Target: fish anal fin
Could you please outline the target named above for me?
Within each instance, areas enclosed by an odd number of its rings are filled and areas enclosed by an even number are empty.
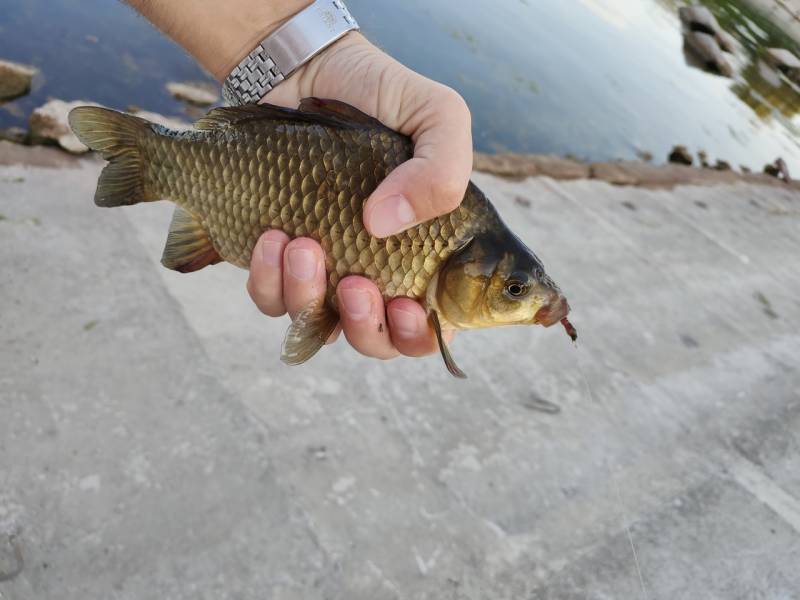
[[[207,266],[219,263],[222,259],[214,247],[205,229],[197,218],[190,212],[180,207],[176,207],[171,223],[167,240],[161,261],[164,266],[170,269],[184,273],[197,271]]]
[[[342,120],[351,123],[363,125],[375,128],[386,129],[386,126],[377,119],[342,101],[310,97],[302,99],[299,106],[299,110],[311,114],[316,114]]]
[[[281,360],[288,365],[299,365],[309,360],[325,345],[338,324],[338,314],[322,299],[312,303],[299,313],[287,331],[283,344]]]
[[[441,354],[448,371],[455,377],[461,379],[466,379],[467,377],[465,373],[457,366],[444,340],[440,321],[437,313],[435,310],[431,310],[429,318],[435,333]]]

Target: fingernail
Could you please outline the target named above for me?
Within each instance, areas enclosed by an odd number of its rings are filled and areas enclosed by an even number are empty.
[[[402,338],[413,338],[419,336],[419,321],[416,314],[400,309],[394,309],[389,312],[391,329],[392,333]]]
[[[310,250],[302,248],[295,248],[289,250],[287,259],[289,272],[292,277],[301,281],[308,281],[314,278],[317,272],[318,265],[316,256],[314,252]]]
[[[416,216],[412,207],[406,198],[401,195],[392,195],[377,201],[372,210],[370,218],[370,222],[372,233],[379,237],[386,237],[400,232],[408,228],[416,222]]]
[[[269,240],[264,240],[261,245],[262,259],[265,264],[272,267],[278,267],[281,265],[282,257],[282,245],[280,242]]]
[[[341,289],[341,297],[345,311],[352,320],[359,321],[368,317],[371,311],[372,305],[371,293],[355,288]]]

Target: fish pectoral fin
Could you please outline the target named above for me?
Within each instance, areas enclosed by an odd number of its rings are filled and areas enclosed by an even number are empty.
[[[174,212],[161,262],[167,268],[184,273],[197,271],[207,266],[219,263],[222,259],[214,247],[205,229],[197,218],[190,212],[177,206]]]
[[[342,101],[312,97],[301,99],[299,110],[308,113],[342,120],[349,123],[356,123],[377,128],[386,129],[386,126],[377,119]]]
[[[431,310],[429,318],[437,339],[440,351],[445,364],[450,373],[457,378],[462,379],[466,379],[467,377],[465,373],[457,366],[444,340],[441,325],[436,310]]]
[[[310,359],[324,346],[338,324],[338,314],[322,299],[310,304],[298,314],[287,331],[283,344],[281,360],[288,365],[299,365]]]

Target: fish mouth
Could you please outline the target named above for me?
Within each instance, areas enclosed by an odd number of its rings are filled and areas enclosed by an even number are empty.
[[[565,319],[569,313],[570,308],[565,296],[559,295],[556,298],[538,310],[533,321],[536,324],[540,324],[545,327],[549,327],[558,323]]]

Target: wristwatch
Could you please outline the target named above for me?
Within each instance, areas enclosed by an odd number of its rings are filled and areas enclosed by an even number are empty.
[[[297,14],[268,36],[246,57],[239,64],[226,79],[223,85],[223,96],[230,105],[256,104],[260,99],[299,67],[350,31],[358,30],[359,26],[341,0],[317,0],[312,4]]]

